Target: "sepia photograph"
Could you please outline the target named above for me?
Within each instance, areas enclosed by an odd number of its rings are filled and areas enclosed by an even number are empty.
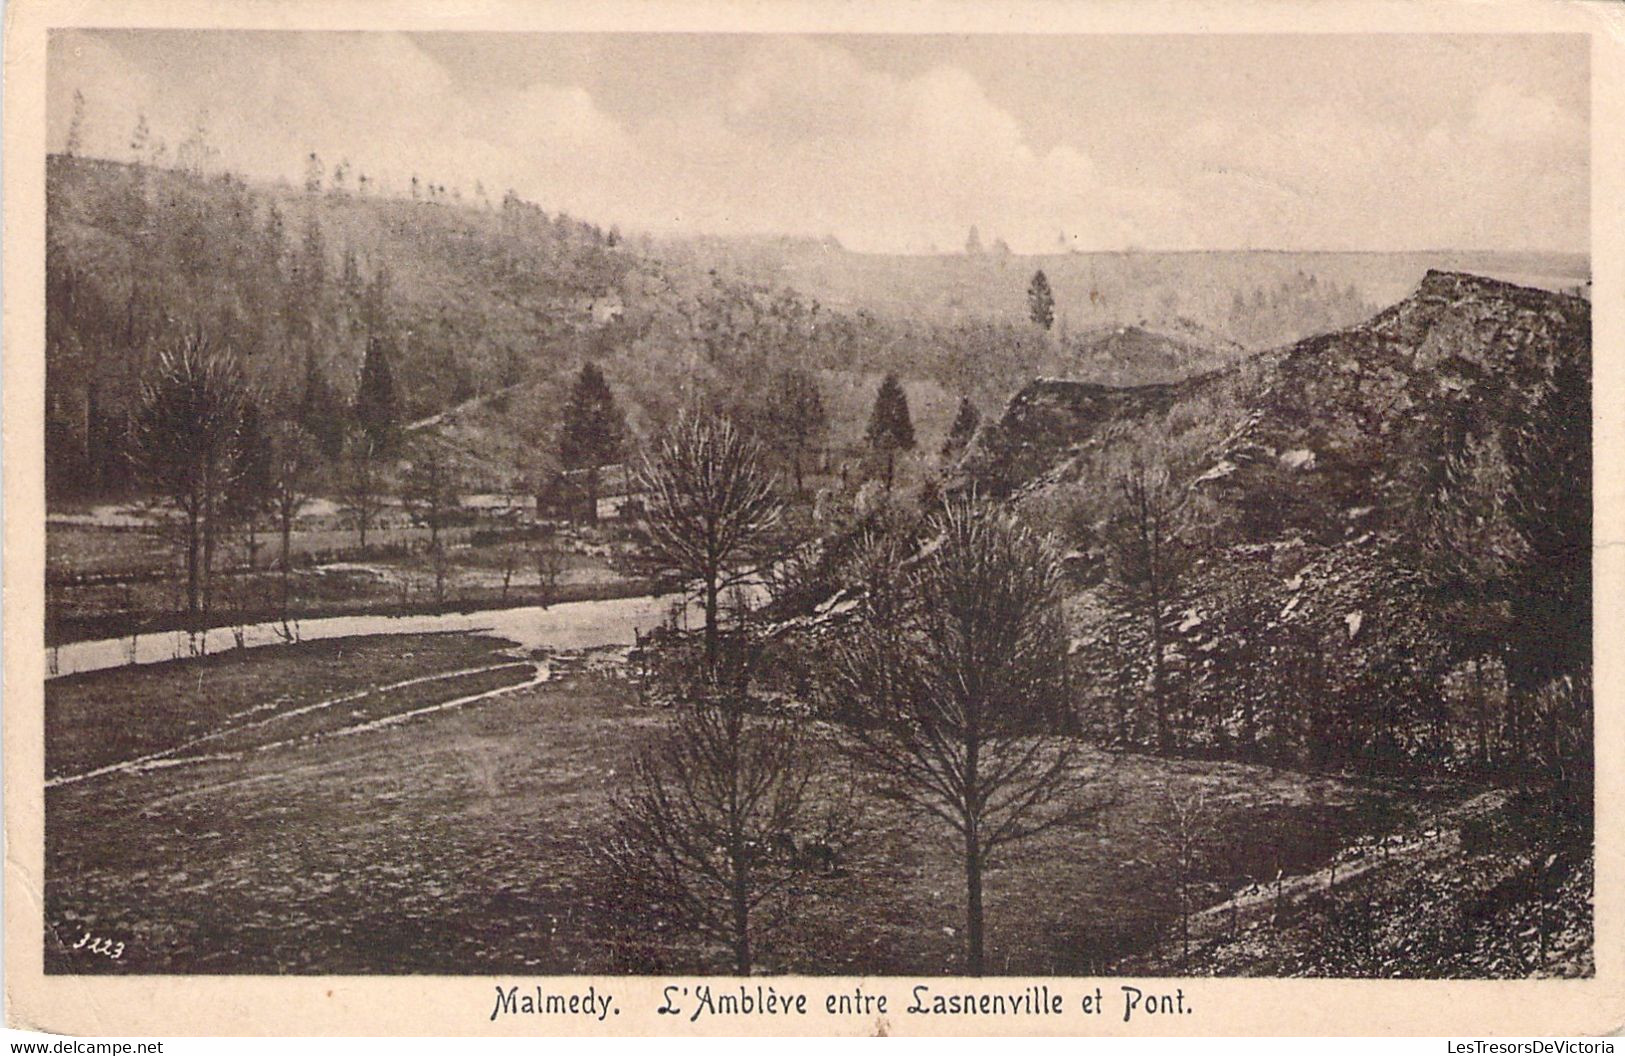
[[[954,1013],[962,976],[1005,976],[1014,1013],[1049,1000],[1040,977],[1481,980],[1595,977],[1591,38],[1584,33],[673,33],[52,28],[43,53],[43,574],[43,650],[43,868],[34,919],[48,976],[497,976],[472,1018],[497,1020],[579,976],[749,979],[920,977],[907,995],[927,1012]],[[1178,1015],[1172,985],[1142,1010]]]

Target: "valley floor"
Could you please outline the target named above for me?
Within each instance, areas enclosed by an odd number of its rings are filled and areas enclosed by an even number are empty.
[[[612,801],[639,749],[656,741],[669,712],[640,701],[610,653],[520,656],[503,641],[466,635],[417,635],[323,641],[55,679],[46,684],[46,971],[58,973],[578,973],[727,970],[723,952],[618,906],[596,855],[613,817]],[[1201,796],[1205,848],[1187,879],[1191,905],[1216,906],[1198,919],[1191,972],[1226,974],[1391,974],[1388,963],[1333,956],[1349,944],[1313,924],[1316,879],[1339,849],[1390,832],[1450,831],[1411,854],[1438,889],[1413,907],[1399,868],[1377,903],[1384,928],[1404,932],[1428,906],[1463,904],[1495,879],[1457,886],[1461,811],[1498,810],[1496,794],[1406,782],[1346,780],[1245,765],[1091,753],[1097,791],[1112,798],[1087,829],[1053,834],[987,873],[989,967],[1010,974],[1180,973],[1177,879],[1167,803]],[[876,802],[867,808],[871,831],[834,875],[806,876],[793,909],[758,941],[762,971],[815,974],[948,974],[959,970],[963,877],[947,836]],[[1279,872],[1303,889],[1294,924],[1269,927],[1263,904],[1243,905],[1234,925],[1224,902],[1249,877]],[[1590,936],[1565,888],[1549,929],[1552,944],[1584,957]],[[1530,958],[1482,958],[1466,973],[1517,977],[1544,969]],[[117,960],[78,943],[86,934],[124,944]],[[819,729],[832,771],[840,766],[826,728]],[[1442,932],[1420,931],[1418,942],[1439,944]]]

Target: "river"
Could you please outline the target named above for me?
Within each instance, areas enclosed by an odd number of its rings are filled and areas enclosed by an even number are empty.
[[[486,633],[515,642],[521,648],[575,649],[633,644],[636,630],[647,631],[666,621],[680,596],[671,594],[467,612],[400,616],[356,615],[307,619],[291,623],[298,640],[307,641],[342,637],[450,632]],[[230,651],[238,647],[237,634],[241,632],[244,649],[286,644],[281,621],[240,628],[218,627],[197,636],[200,647],[194,650],[191,637],[183,630],[61,644],[47,651],[47,678],[138,664],[162,662]]]

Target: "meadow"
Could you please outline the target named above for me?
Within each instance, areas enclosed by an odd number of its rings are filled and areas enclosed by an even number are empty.
[[[561,973],[725,970],[726,955],[678,929],[618,908],[599,857],[629,765],[660,736],[670,711],[641,701],[613,655],[521,657],[502,641],[467,635],[419,635],[314,642],[54,679],[46,684],[46,969],[53,972]],[[1255,875],[1308,876],[1373,827],[1418,827],[1465,797],[1460,788],[1309,775],[1259,766],[1087,751],[1092,794],[1108,803],[1085,827],[1049,834],[988,872],[989,967],[1004,974],[1100,973],[1178,931],[1168,802],[1200,796],[1208,821],[1199,868],[1185,877],[1193,904],[1220,904]],[[878,800],[863,800],[864,829],[834,873],[804,876],[790,906],[759,940],[762,972],[948,974],[959,969],[963,897],[959,862],[946,835]],[[833,727],[816,724],[812,742],[832,773],[843,767]],[[72,948],[86,932],[125,944],[118,960]]]

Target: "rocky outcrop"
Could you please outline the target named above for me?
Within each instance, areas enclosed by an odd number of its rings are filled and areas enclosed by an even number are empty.
[[[1040,378],[1028,384],[1013,397],[999,420],[981,429],[966,450],[960,464],[962,474],[982,492],[1000,498],[1022,488],[1066,457],[1089,443],[1100,429],[1163,414],[1184,394],[1205,383],[1213,374],[1183,382],[1129,387],[1116,387],[1068,379]]]
[[[1428,723],[1461,652],[1449,642],[1418,535],[1422,506],[1466,502],[1446,472],[1470,448],[1503,455],[1522,433],[1549,428],[1552,415],[1590,417],[1587,401],[1552,402],[1557,372],[1589,369],[1590,307],[1585,300],[1464,274],[1430,272],[1410,297],[1359,326],[1264,354],[1244,366],[1174,385],[1115,389],[1040,380],[1019,394],[964,467],[988,492],[1038,498],[1102,486],[1079,468],[1112,463],[1084,458],[1166,432],[1165,411],[1182,401],[1221,411],[1228,425],[1221,441],[1190,455],[1178,481],[1202,501],[1201,555],[1162,616],[1165,666],[1174,695],[1223,737],[1262,745],[1273,738],[1372,737],[1405,730],[1394,752],[1430,751]],[[1076,672],[1107,710],[1140,698],[1150,669],[1145,620],[1108,596],[1109,583],[1081,588],[1071,607]],[[1405,709],[1404,721],[1372,720],[1373,709]],[[1104,553],[1086,548],[1078,563],[1103,569]],[[1589,480],[1575,480],[1574,501],[1587,502]],[[1268,729],[1283,714],[1293,715],[1294,730]]]

